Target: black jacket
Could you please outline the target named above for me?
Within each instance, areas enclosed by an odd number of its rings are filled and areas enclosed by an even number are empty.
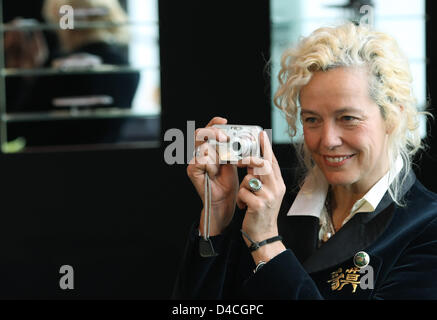
[[[233,221],[223,234],[211,238],[219,255],[211,258],[200,258],[198,247],[199,239],[197,228],[198,224],[193,225],[185,251],[182,265],[174,289],[173,298],[180,299],[390,299],[437,299],[437,195],[427,190],[411,172],[402,189],[406,205],[403,207],[397,206],[386,193],[374,213],[358,213],[324,244],[318,249],[319,218],[309,216],[286,216],[295,196],[289,188],[284,198],[278,218],[278,228],[287,250],[272,259],[254,275],[255,264],[240,233],[244,213],[236,212]],[[370,277],[370,273],[361,274],[358,268],[354,269],[353,256],[360,251],[365,251],[370,257],[370,265],[373,269],[373,288],[359,285],[360,277]],[[288,171],[283,171],[283,177],[287,187],[292,186],[287,179],[290,175]]]

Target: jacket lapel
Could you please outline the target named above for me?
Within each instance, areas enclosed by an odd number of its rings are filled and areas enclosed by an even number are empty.
[[[336,265],[352,257],[359,251],[361,251],[373,243],[382,233],[387,227],[394,213],[395,205],[387,191],[383,198],[374,212],[370,213],[358,213],[347,223],[331,238],[317,250],[319,226],[319,219],[311,216],[286,216],[287,210],[284,210],[285,214],[280,215],[278,223],[280,233],[283,237],[285,245],[293,251],[308,273],[316,272]],[[407,177],[402,187],[401,195],[404,196],[407,191],[412,187],[416,179],[415,175],[412,171]],[[292,203],[287,203],[288,209]]]
[[[298,191],[296,187],[296,183],[299,179],[299,171],[296,169],[281,168],[282,176],[287,187],[287,191],[282,203],[280,213],[278,217],[278,230],[283,239],[283,242],[286,247],[291,249],[299,261],[303,263],[309,256],[313,254],[317,247],[318,242],[319,222],[319,218],[312,216],[286,216],[293,202]]]
[[[394,206],[393,203],[368,222],[365,222],[365,217],[373,213],[358,213],[330,239],[324,244],[311,256],[302,264],[309,274],[310,273],[316,272],[336,265],[354,256],[359,251],[363,250],[376,240],[385,229],[390,221],[394,211]]]

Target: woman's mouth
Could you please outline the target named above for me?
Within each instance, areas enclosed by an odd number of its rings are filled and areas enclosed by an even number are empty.
[[[329,156],[323,156],[324,159],[326,164],[329,166],[338,167],[343,165],[350,159],[354,156],[354,154],[352,155],[347,155]]]

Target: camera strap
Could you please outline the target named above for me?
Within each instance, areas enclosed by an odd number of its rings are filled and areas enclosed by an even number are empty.
[[[205,172],[204,195],[205,199],[204,200],[204,215],[203,236],[199,242],[199,252],[202,257],[212,257],[219,255],[215,251],[212,242],[210,238],[210,229],[211,207],[211,188],[210,179],[207,172]]]

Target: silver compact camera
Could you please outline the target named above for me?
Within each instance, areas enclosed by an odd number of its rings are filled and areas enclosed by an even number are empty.
[[[218,142],[214,140],[210,140],[209,143],[216,145],[220,163],[237,162],[247,157],[261,157],[259,135],[263,130],[260,126],[238,125],[213,125],[213,127],[220,129],[229,137],[229,142]]]

